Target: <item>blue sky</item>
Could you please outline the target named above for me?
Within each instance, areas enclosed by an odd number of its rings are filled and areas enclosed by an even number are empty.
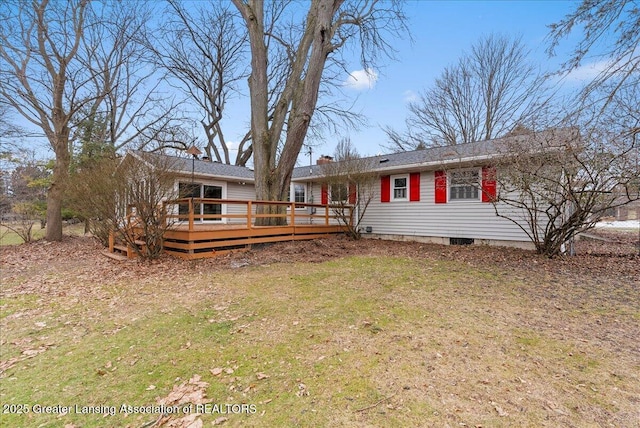
[[[407,3],[407,13],[411,18],[410,26],[414,41],[413,45],[408,41],[399,41],[396,45],[398,49],[398,61],[388,62],[377,73],[377,79],[370,88],[350,89],[345,92],[357,98],[355,107],[368,117],[370,126],[365,130],[348,132],[349,136],[362,155],[375,154],[382,151],[381,144],[386,144],[386,136],[380,127],[386,125],[402,129],[407,112],[407,103],[410,98],[430,85],[446,66],[452,64],[482,36],[493,33],[522,37],[522,41],[531,51],[531,60],[545,71],[555,70],[580,37],[580,33],[570,35],[557,50],[557,57],[551,58],[545,53],[549,42],[545,39],[549,31],[547,25],[560,20],[576,6],[573,1],[436,1],[414,0]],[[326,154],[332,154],[337,141],[328,140],[314,150]],[[576,77],[590,74],[588,70],[574,73]]]
[[[578,32],[572,33],[557,50],[557,57],[551,58],[546,54],[548,29],[547,25],[558,21],[575,8],[577,2],[553,0],[543,1],[454,1],[408,0],[406,6],[413,43],[408,40],[398,40],[393,43],[398,52],[396,61],[387,60],[374,70],[376,79],[370,82],[365,78],[359,78],[353,87],[349,86],[349,75],[345,73],[345,95],[349,101],[354,103],[353,108],[367,117],[368,126],[360,130],[345,130],[338,135],[332,135],[313,147],[313,162],[321,154],[333,154],[337,141],[343,137],[349,137],[362,155],[371,155],[385,151],[382,147],[387,141],[386,135],[381,128],[386,125],[402,130],[407,112],[408,101],[430,85],[446,66],[452,64],[482,36],[494,33],[521,38],[523,43],[531,50],[531,60],[545,71],[555,71],[582,35]],[[239,140],[249,126],[250,115],[248,98],[244,98],[226,105],[223,127],[227,141]],[[568,79],[569,84],[594,75],[593,71],[586,67],[573,73],[574,79]],[[349,71],[356,75],[365,76],[360,65],[355,59]],[[307,164],[310,160],[304,149],[299,158],[300,164]],[[38,146],[43,148],[49,145],[43,141]],[[17,114],[17,121],[24,122]]]

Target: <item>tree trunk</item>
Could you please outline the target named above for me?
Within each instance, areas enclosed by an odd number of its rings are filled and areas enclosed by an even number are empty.
[[[56,156],[56,160],[52,176],[51,184],[48,190],[47,195],[46,228],[45,239],[49,241],[58,241],[62,240],[62,208],[65,186],[68,180],[70,161],[70,155],[68,149],[68,143],[66,140],[63,145],[57,142]],[[62,131],[68,133],[69,131]]]
[[[49,241],[58,241],[62,240],[62,217],[61,213],[62,205],[62,195],[63,191],[60,185],[53,182],[47,194],[46,228],[45,239]]]
[[[256,174],[256,196],[258,200],[277,201],[285,201],[287,193],[282,187],[278,185],[276,178],[276,174]],[[282,205],[258,205],[256,209],[257,214],[268,215],[273,215],[278,217],[271,217],[257,218],[255,224],[259,226],[270,226],[287,225],[286,206]]]
[[[251,48],[251,74],[249,78],[249,86],[251,98],[251,116],[256,194],[257,200],[284,201],[287,196],[292,170],[305,138],[311,118],[317,102],[319,84],[328,54],[332,48],[331,42],[332,32],[332,18],[341,3],[330,0],[316,0],[311,2],[304,33],[295,51],[295,55],[287,81],[274,110],[270,116],[268,109],[268,78],[267,73],[268,49],[264,39],[264,19],[263,0],[254,0],[246,3],[239,0],[234,0],[234,3],[243,16],[248,29]],[[279,214],[278,217],[257,218],[256,224],[265,225],[277,225],[286,224],[286,207],[277,205],[269,206],[258,206],[258,214]],[[282,150],[278,151],[278,147],[284,126],[287,120],[287,136]]]

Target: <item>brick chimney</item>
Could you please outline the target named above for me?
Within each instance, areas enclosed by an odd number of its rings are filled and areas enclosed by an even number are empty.
[[[326,164],[333,162],[333,157],[325,155],[321,155],[319,159],[317,161],[317,165],[321,165]]]

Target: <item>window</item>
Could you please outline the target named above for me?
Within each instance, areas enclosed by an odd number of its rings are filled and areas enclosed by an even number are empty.
[[[397,175],[393,176],[387,175],[381,177],[380,194],[380,202],[403,201],[419,202],[421,193],[420,190],[421,176],[421,172],[413,172],[409,174]]]
[[[408,180],[408,176],[398,176],[392,177],[392,200],[407,200]]]
[[[222,197],[222,187],[218,186],[206,185],[202,185],[202,193],[204,198],[221,199]],[[202,212],[205,214],[214,215],[218,215],[222,214],[222,208],[221,204],[202,203]],[[206,218],[202,220],[216,221],[220,221],[221,218]]]
[[[200,191],[201,183],[187,183],[179,182],[179,198],[200,198]],[[180,216],[184,216],[188,215],[189,211],[189,204],[179,204],[179,212]],[[200,214],[200,205],[196,204],[194,207],[194,211],[195,215]]]
[[[294,197],[293,202],[300,203],[305,203],[306,201],[306,186],[303,184],[296,184],[298,183],[294,184]]]
[[[449,195],[449,200],[477,200],[479,197],[479,170],[464,170],[462,171],[457,171],[451,172],[450,178]]]
[[[222,199],[222,187],[214,185],[207,185],[199,183],[188,183],[180,182],[178,186],[180,198],[199,198]],[[209,215],[218,215],[222,214],[222,204],[216,204],[199,202],[194,204],[194,213],[196,216],[196,221],[221,221],[221,218],[203,218],[200,214]],[[189,212],[189,204],[179,204],[179,211],[182,220],[186,220]]]
[[[338,203],[342,202],[346,203],[349,199],[348,185],[341,183],[339,184],[331,184],[331,201],[334,203]]]

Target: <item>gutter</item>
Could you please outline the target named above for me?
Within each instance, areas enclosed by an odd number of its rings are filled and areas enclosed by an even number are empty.
[[[215,174],[203,173],[194,173],[194,177],[208,178],[212,178],[227,181],[240,181],[245,182],[254,183],[255,178],[248,178],[237,176],[228,176]],[[177,173],[187,175],[190,179],[191,175],[191,171],[177,170],[173,170]]]

